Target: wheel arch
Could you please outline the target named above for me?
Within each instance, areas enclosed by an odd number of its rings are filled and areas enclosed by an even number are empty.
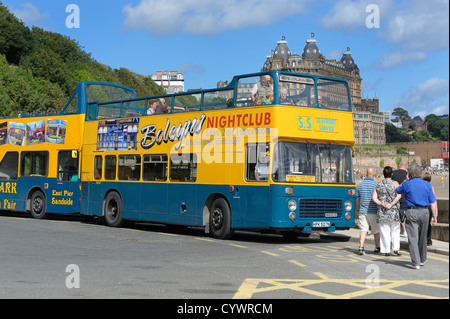
[[[209,222],[210,218],[210,209],[214,201],[218,198],[223,198],[227,203],[230,208],[231,216],[232,212],[230,203],[226,196],[225,196],[221,193],[213,193],[208,196],[203,207],[203,216],[202,223],[205,228],[205,233],[209,234],[210,232],[210,226]]]
[[[31,210],[31,198],[36,191],[40,191],[44,195],[46,203],[47,204],[47,196],[44,190],[39,186],[33,186],[28,192],[26,199],[26,205],[25,210],[28,212],[32,211]],[[47,206],[48,208],[48,205],[46,205]]]
[[[122,200],[122,205],[124,204],[122,195],[121,194],[118,190],[114,188],[110,188],[105,192],[103,198],[102,211],[102,215],[104,218],[105,212],[104,208],[105,206],[106,200],[109,194],[113,192],[117,193],[120,198],[121,202]]]

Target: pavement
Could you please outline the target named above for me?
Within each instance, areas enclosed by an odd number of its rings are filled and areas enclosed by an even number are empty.
[[[342,230],[336,231],[332,233],[324,232],[313,232],[309,238],[316,238],[333,240],[342,241],[355,242],[355,250],[358,250],[359,244],[360,233],[360,229],[355,227],[348,230]],[[449,256],[449,242],[446,242],[433,239],[432,241],[432,245],[427,247],[428,252]],[[366,250],[373,249],[369,246],[374,246],[374,238],[370,231],[366,236],[365,244]],[[400,249],[404,251],[408,251],[409,249],[408,239],[401,236],[400,241]]]

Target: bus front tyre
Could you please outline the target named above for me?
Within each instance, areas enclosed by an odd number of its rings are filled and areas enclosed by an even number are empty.
[[[217,198],[212,204],[210,210],[210,229],[214,238],[221,239],[230,239],[234,232],[231,227],[231,210],[227,202],[224,198]]]
[[[47,216],[46,209],[46,202],[45,195],[40,191],[36,191],[32,194],[31,199],[31,204],[30,211],[33,218],[38,219],[43,219]]]
[[[105,220],[107,225],[111,227],[121,227],[123,224],[123,220],[122,216],[123,206],[121,198],[118,193],[114,192],[110,192],[107,196],[105,200],[104,209],[104,214]]]

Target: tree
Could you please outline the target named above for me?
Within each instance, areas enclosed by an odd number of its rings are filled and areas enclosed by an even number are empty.
[[[402,122],[406,121],[410,121],[411,119],[411,118],[408,113],[408,111],[400,107],[398,107],[393,110],[392,115],[397,116]]]
[[[34,44],[33,38],[29,29],[19,20],[0,2],[0,55],[4,54],[10,63],[19,64],[22,57],[29,53]]]
[[[432,136],[440,140],[448,141],[449,135],[449,122],[439,118],[439,117],[434,114],[430,114],[426,116],[424,121],[427,127],[427,129]]]

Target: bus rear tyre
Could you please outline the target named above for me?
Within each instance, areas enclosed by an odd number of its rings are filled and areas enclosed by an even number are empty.
[[[40,191],[36,191],[32,194],[31,199],[31,204],[30,211],[33,218],[38,219],[43,219],[47,216],[46,209],[46,202],[45,195]]]
[[[231,238],[234,232],[231,227],[231,210],[227,202],[224,198],[217,198],[212,204],[210,210],[210,229],[213,237],[219,239],[227,239]]]
[[[105,220],[107,225],[111,227],[121,227],[123,224],[122,211],[123,213],[123,206],[121,198],[118,193],[114,192],[110,192],[107,196],[105,200],[104,209],[104,214]]]

